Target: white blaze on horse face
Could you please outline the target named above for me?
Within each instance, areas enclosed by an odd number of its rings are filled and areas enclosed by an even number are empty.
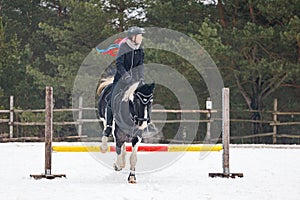
[[[125,93],[122,99],[122,101],[123,101],[127,102],[129,98],[132,102],[134,97],[133,95],[139,84],[139,82],[136,82],[138,83],[134,83],[132,86],[131,85]]]
[[[142,125],[138,128],[141,130],[142,130],[146,128],[147,126],[147,121],[143,121]],[[147,106],[145,106],[144,115],[144,117],[142,118],[147,119],[148,115]]]

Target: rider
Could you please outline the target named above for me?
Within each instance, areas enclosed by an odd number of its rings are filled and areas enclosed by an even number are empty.
[[[116,64],[117,69],[115,74],[113,83],[112,88],[112,95],[111,99],[108,103],[106,114],[106,127],[103,133],[104,136],[109,137],[112,133],[113,114],[112,105],[112,100],[115,96],[114,89],[118,82],[121,81],[121,84],[126,86],[138,81],[144,81],[144,51],[141,45],[143,38],[143,34],[145,33],[144,29],[136,26],[134,26],[129,28],[126,32],[127,32],[127,40],[121,44],[117,55]]]

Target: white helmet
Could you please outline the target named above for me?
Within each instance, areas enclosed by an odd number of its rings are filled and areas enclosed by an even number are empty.
[[[124,32],[126,32],[128,37],[130,38],[135,35],[142,34],[146,33],[145,32],[144,28],[136,27],[138,26],[132,26],[134,27],[130,27],[127,31]]]

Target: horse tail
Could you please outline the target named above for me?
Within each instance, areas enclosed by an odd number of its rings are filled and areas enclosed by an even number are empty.
[[[100,85],[99,85],[97,90],[97,94],[100,95],[103,89],[107,86],[113,82],[114,78],[115,77],[111,76],[106,78],[101,79],[101,81]]]

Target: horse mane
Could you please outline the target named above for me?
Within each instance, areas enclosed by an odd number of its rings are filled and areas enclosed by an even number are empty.
[[[105,87],[113,82],[114,78],[113,76],[109,76],[111,77],[103,78],[101,79],[100,84],[98,87],[97,92],[98,95],[100,95],[102,91]]]
[[[122,97],[122,101],[128,101],[128,99],[133,100],[133,95],[135,91],[138,87],[139,86],[139,82],[137,82],[135,83],[128,88],[124,94],[123,99]]]

